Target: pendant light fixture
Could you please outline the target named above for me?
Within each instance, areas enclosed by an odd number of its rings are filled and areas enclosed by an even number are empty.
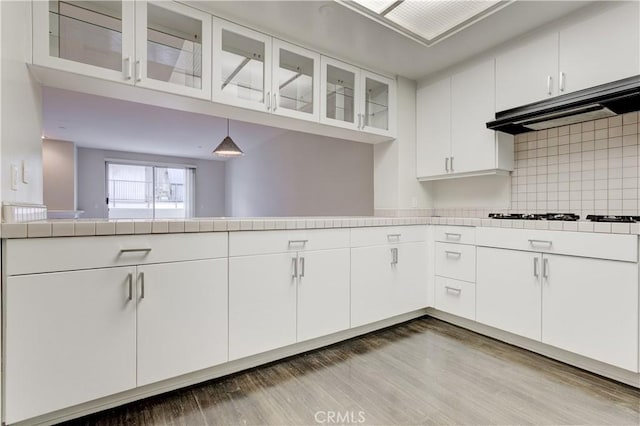
[[[227,119],[227,135],[219,145],[213,150],[213,154],[219,157],[227,157],[225,158],[243,156],[244,154],[242,150],[236,145],[229,135],[229,119]]]

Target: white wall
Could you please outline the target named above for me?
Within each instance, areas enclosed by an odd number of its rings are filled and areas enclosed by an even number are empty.
[[[397,140],[374,145],[374,173],[375,209],[397,209],[428,208],[433,207],[431,184],[419,182],[416,178],[416,82],[399,76],[397,80],[397,108],[398,112],[397,129]]]
[[[314,215],[371,215],[373,211],[373,149],[372,145],[295,132],[288,132],[263,144],[240,158],[229,160],[227,164],[226,184],[227,216],[291,216]],[[241,147],[242,141],[236,141]]]
[[[54,140],[42,140],[43,172],[43,195],[44,203],[49,210],[75,210],[76,206],[76,148],[73,142]]]
[[[463,208],[467,207],[506,209],[504,208],[510,208],[511,184],[511,176],[479,176],[477,177],[471,177],[445,180],[433,182],[432,191],[434,201],[433,208]]]
[[[42,118],[42,106],[41,89],[39,83],[32,78],[25,63],[30,62],[31,48],[31,17],[30,12],[31,2],[23,1],[3,1],[0,4],[2,11],[0,19],[1,42],[0,101],[1,107],[0,150],[1,202],[17,202],[41,204],[43,199],[42,149],[41,140]],[[30,170],[30,179],[28,184],[19,182],[17,191],[11,190],[10,181],[11,164],[21,167],[23,159]]]
[[[191,159],[115,151],[93,149],[78,147],[77,152],[77,167],[78,209],[85,211],[82,218],[103,218],[107,216],[105,186],[105,163],[107,159],[116,159],[180,165],[196,166],[195,179],[196,204],[195,217],[216,217],[223,216],[225,212],[225,163],[220,161]]]

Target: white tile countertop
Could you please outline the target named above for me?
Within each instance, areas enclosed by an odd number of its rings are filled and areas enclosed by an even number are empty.
[[[89,219],[36,221],[24,223],[5,223],[0,226],[0,238],[36,238],[55,237],[177,233],[273,230],[343,228],[429,224],[486,227],[604,233],[625,234],[640,234],[640,224],[616,223],[597,223],[585,221],[570,222],[562,221],[501,220],[497,219],[448,217],[326,217],[268,218],[196,218],[188,220],[94,220]]]

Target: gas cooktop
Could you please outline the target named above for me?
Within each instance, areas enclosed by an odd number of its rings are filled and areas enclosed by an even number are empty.
[[[581,216],[571,213],[543,213],[531,214],[509,213],[490,213],[488,218],[499,219],[526,220],[538,220],[561,221],[577,221]]]
[[[625,223],[633,223],[640,222],[640,216],[632,216],[610,215],[587,215],[586,219],[593,222],[602,222]]]

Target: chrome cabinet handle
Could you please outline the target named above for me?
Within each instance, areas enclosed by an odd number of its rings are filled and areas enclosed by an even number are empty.
[[[131,80],[132,77],[131,72],[131,59],[130,57],[126,57],[124,60],[124,72],[125,80],[127,81]]]
[[[456,295],[460,295],[462,290],[463,289],[447,286],[445,286],[446,291],[448,292],[452,292],[458,294]]]
[[[141,295],[140,299],[144,299],[145,297],[145,277],[144,272],[140,272],[139,277],[140,277],[141,289]]]
[[[140,61],[138,59],[135,63],[136,82],[140,82],[142,80],[141,65]]]
[[[454,172],[453,162],[454,158],[452,155],[450,158],[450,171],[453,172]]]
[[[362,124],[361,128],[364,129],[366,125],[365,114],[363,113],[361,113],[362,120]]]
[[[361,129],[362,127],[362,116],[359,112],[358,114],[358,129]]]
[[[550,247],[553,245],[552,241],[548,240],[529,239],[528,241],[530,244],[531,245],[542,244],[547,245]]]
[[[548,95],[551,95],[552,93],[552,77],[553,76],[549,75],[547,77],[547,91]]]
[[[291,248],[291,246],[298,245],[302,245],[300,246],[304,247],[308,241],[308,239],[305,239],[301,240],[289,240],[288,243],[288,247]]]
[[[560,79],[559,90],[563,92],[564,92],[565,88],[565,74],[564,72],[560,72]]]
[[[128,299],[130,302],[133,298],[133,273],[129,273],[128,276]]]
[[[450,251],[446,250],[445,253],[448,256],[446,257],[453,256],[457,258],[460,258],[462,254],[461,252],[455,251]]]
[[[266,108],[268,112],[271,108],[271,93],[269,92],[268,91],[265,99],[266,101]]]
[[[544,279],[548,279],[549,260],[546,257],[544,260],[543,258],[542,271],[542,276]]]
[[[389,240],[394,239],[399,240],[402,234],[401,233],[398,233],[394,234],[387,234],[387,239]]]
[[[534,257],[533,268],[533,274],[537,279],[539,276],[538,270],[538,266],[539,258],[538,257]]]
[[[121,249],[120,252],[121,254],[130,253],[143,252],[146,254],[150,253],[152,250],[152,248],[128,248],[124,249]]]
[[[278,107],[277,102],[277,95],[275,92],[273,95],[273,111],[276,111]]]
[[[296,257],[292,258],[293,267],[293,271],[292,278],[294,278],[294,279],[298,277],[298,260],[297,255]]]
[[[303,278],[305,275],[305,259],[304,257],[300,257],[299,261],[300,263],[300,270],[301,270],[300,274],[300,278]]]
[[[448,237],[455,237],[452,239],[459,240],[460,240],[462,235],[459,233],[455,233],[445,232],[445,235],[446,239],[451,239]]]
[[[392,265],[397,265],[398,263],[398,248],[392,248],[390,249],[392,257],[391,264]]]
[[[446,172],[449,172],[449,157],[445,157],[445,168]]]

